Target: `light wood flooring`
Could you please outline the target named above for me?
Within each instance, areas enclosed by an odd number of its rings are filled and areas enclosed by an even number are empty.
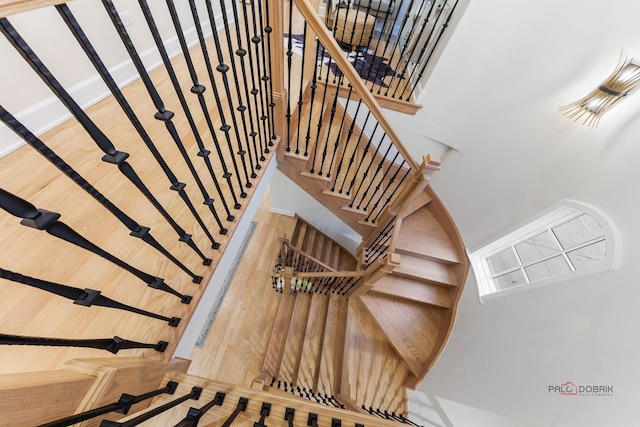
[[[261,374],[264,359],[267,355],[269,342],[277,317],[281,299],[294,297],[276,292],[272,289],[269,277],[279,245],[277,236],[282,234],[293,235],[296,219],[269,212],[269,198],[265,197],[254,219],[258,225],[203,347],[192,351],[190,374],[249,387],[253,379]],[[361,405],[370,406],[406,414],[406,394],[403,384],[407,375],[407,368],[388,341],[384,333],[359,300],[349,301],[349,309],[340,325],[326,326],[331,329],[346,327],[344,368],[339,372],[335,371],[341,367],[323,357],[316,391],[330,395],[336,394],[335,382],[345,373],[341,393]],[[302,314],[296,315],[294,308],[290,307],[290,327],[282,360],[278,378],[291,383],[298,382],[307,386],[314,382],[306,380],[305,373],[318,357],[306,345],[302,348],[302,360],[294,364],[295,356],[287,352],[296,333],[291,328],[313,327],[314,322],[301,322]],[[311,301],[311,296],[302,294],[295,297],[295,307],[309,307],[309,304],[298,304],[297,299],[302,298],[307,303]],[[335,316],[326,315],[326,321],[336,321]],[[338,348],[342,348],[342,343],[334,343]],[[332,352],[335,347],[332,342],[330,348]],[[300,370],[290,367],[295,364]]]

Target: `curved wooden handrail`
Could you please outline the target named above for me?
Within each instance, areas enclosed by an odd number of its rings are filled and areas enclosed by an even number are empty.
[[[318,38],[335,62],[340,70],[351,84],[355,90],[372,113],[380,125],[394,144],[396,148],[401,154],[410,166],[414,174],[420,173],[420,167],[415,161],[401,142],[399,137],[382,112],[379,104],[375,98],[366,87],[352,65],[345,57],[343,52],[340,48],[332,34],[328,30],[325,25],[319,17],[316,11],[311,8],[309,2],[305,0],[293,0],[298,9],[308,24],[316,34]]]

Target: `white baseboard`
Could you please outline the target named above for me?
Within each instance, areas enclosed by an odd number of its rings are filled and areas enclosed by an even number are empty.
[[[57,126],[72,117],[68,110],[58,101],[55,95],[51,96],[17,113],[12,113],[20,122],[29,124],[28,129],[37,136],[41,135]],[[97,73],[92,77],[80,82],[67,90],[75,101],[84,109],[97,103],[110,95],[110,91],[106,87]],[[140,78],[131,60],[126,60],[108,69],[110,73],[120,88],[121,88]],[[24,145],[24,141],[4,125],[0,123],[0,159]],[[163,64],[157,48],[154,47],[139,53],[139,54],[148,72]],[[172,58],[182,53],[177,36],[175,36],[165,41],[165,45],[168,55]],[[192,46],[198,42],[197,34],[195,27],[185,30],[185,38],[188,45]],[[202,21],[202,27],[205,37],[209,37],[212,33],[210,21]],[[216,28],[221,28],[223,24],[223,16],[220,14],[215,17]],[[233,15],[230,11],[226,14],[230,23],[234,22]]]

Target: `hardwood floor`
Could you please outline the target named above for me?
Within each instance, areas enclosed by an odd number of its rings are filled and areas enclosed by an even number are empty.
[[[299,294],[295,297],[275,292],[272,288],[269,278],[279,243],[277,236],[286,234],[296,239],[296,219],[269,212],[270,201],[267,195],[263,201],[254,219],[258,224],[249,246],[244,255],[203,347],[192,351],[189,373],[195,375],[249,387],[253,379],[260,375],[265,357],[269,359],[278,379],[312,389],[328,395],[335,395],[343,372],[348,373],[342,384],[349,384],[342,393],[362,405],[406,414],[406,394],[403,384],[407,375],[407,368],[389,343],[384,333],[358,300],[349,301],[347,314],[347,299],[331,294],[328,311],[332,314],[324,316],[295,312],[299,307],[308,309],[312,295]],[[294,304],[289,304],[287,320],[292,323],[287,332],[283,325],[277,326],[284,339],[275,346],[285,346],[281,357],[270,353],[269,342],[283,298],[291,299]],[[317,355],[319,332],[306,334],[321,324],[319,318],[332,323],[324,329],[321,355]],[[338,298],[345,303],[343,317],[337,316]],[[347,347],[342,373],[336,371],[342,364],[342,348]],[[346,321],[347,334],[337,332],[340,328],[344,329]],[[304,331],[304,346],[299,340]],[[320,309],[321,302],[314,309]],[[294,349],[302,349],[298,354]]]
[[[191,357],[192,361],[189,373],[229,383],[250,386],[253,378],[259,375],[266,352],[269,338],[275,321],[276,313],[282,294],[276,292],[271,288],[270,277],[279,244],[278,235],[293,233],[296,221],[294,218],[269,212],[270,200],[268,194],[263,200],[254,219],[258,224],[249,245],[242,259],[223,303],[216,317],[210,332],[202,348],[193,350]]]
[[[121,351],[119,355],[166,359],[170,357],[244,210],[265,168],[257,170],[249,188],[241,160],[236,153],[239,147],[235,132],[229,132],[231,147],[220,130],[222,118],[215,105],[212,89],[206,92],[213,125],[220,143],[220,153],[216,150],[204,112],[196,96],[189,92],[191,82],[184,57],[178,55],[172,61],[197,130],[210,153],[214,172],[220,183],[221,192],[217,191],[210,173],[198,152],[195,136],[164,67],[151,71],[150,76],[166,107],[174,113],[173,122],[197,173],[228,233],[223,235],[210,210],[202,202],[204,198],[188,166],[163,123],[154,118],[155,109],[141,79],[123,88],[123,92],[160,153],[180,181],[186,184],[185,191],[215,240],[221,244],[220,250],[212,250],[210,241],[179,195],[169,189],[170,183],[112,96],[85,110],[87,114],[106,135],[117,149],[129,153],[127,161],[162,205],[212,262],[211,266],[204,266],[200,257],[183,242],[165,219],[114,165],[100,161],[103,153],[75,119],[68,120],[39,138],[120,209],[140,224],[151,228],[152,236],[191,271],[204,277],[201,285],[194,284],[191,277],[157,251],[129,234],[129,230],[100,204],[27,145],[0,159],[0,187],[42,208],[62,214],[61,220],[103,249],[140,270],[163,279],[178,292],[194,297],[191,305],[182,304],[175,296],[148,287],[138,278],[100,257],[46,233],[20,225],[20,219],[0,210],[0,268],[37,278],[82,289],[90,288],[120,302],[169,317],[181,317],[178,328],[169,327],[164,321],[103,307],[82,307],[55,295],[8,280],[0,279],[0,333],[27,336],[78,339],[110,338],[114,336],[147,343],[170,342],[164,354],[150,349]],[[102,350],[62,347],[4,346],[0,354],[0,373],[55,369],[66,360],[82,357],[100,357],[110,354]],[[194,64],[203,84],[210,87],[200,45],[194,45],[190,50]],[[221,101],[227,122],[231,122],[232,110],[221,88]],[[222,200],[224,196],[235,219],[227,222]],[[232,174],[230,187],[223,177],[222,159]],[[225,87],[219,72],[214,79],[219,88]],[[233,107],[238,105],[237,93],[232,88]],[[261,164],[265,166],[273,154],[271,149]],[[3,106],[11,111],[11,100],[2,100]],[[240,137],[246,149],[248,141],[241,130]],[[235,209],[232,187],[240,207]],[[41,84],[34,74],[34,84]],[[53,69],[54,76],[63,71]],[[245,191],[248,198],[239,197]]]

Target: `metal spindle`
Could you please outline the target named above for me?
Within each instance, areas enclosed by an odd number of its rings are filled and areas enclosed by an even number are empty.
[[[267,83],[268,76],[261,70],[266,70],[265,55],[263,48],[264,46],[262,42],[263,36],[263,29],[262,25],[258,26],[257,22],[262,23],[262,9],[261,5],[256,6],[257,0],[251,2],[253,31],[254,35],[250,40],[254,44],[256,60],[257,84],[257,91],[255,95],[256,97],[260,94],[260,109],[261,113],[260,120],[264,138],[264,153],[269,153],[268,143],[270,142],[270,136],[267,128],[268,124],[268,109],[264,98],[266,95],[266,84],[265,86],[265,91],[262,90],[262,82]],[[259,13],[258,19],[256,19],[256,8]],[[258,27],[260,30],[260,35],[258,35]],[[262,65],[260,60],[262,56]]]
[[[345,155],[348,151],[352,137],[355,127],[356,121],[360,108],[362,104],[362,100],[360,100],[357,105],[355,113],[351,120],[351,123],[347,134],[347,138],[345,142],[345,147],[343,153],[337,166],[336,172],[331,189],[332,192],[335,192],[336,185],[342,169],[345,157]],[[351,157],[351,161],[350,166],[353,161],[355,154],[355,150],[354,150]],[[345,113],[346,115],[346,108]]]
[[[226,396],[225,393],[217,392],[212,400],[205,405],[199,408],[190,407],[186,416],[181,421],[177,423],[174,427],[197,427],[202,416],[215,406],[222,406],[223,403]]]
[[[304,22],[303,35],[302,58],[300,70],[300,83],[298,100],[297,104],[298,108],[298,117],[297,126],[296,143],[296,147],[295,154],[299,154],[300,133],[301,119],[302,110],[303,102],[303,93],[304,79],[306,43],[307,31],[307,25],[306,21]]]
[[[149,348],[159,352],[164,352],[168,346],[168,342],[164,341],[159,341],[155,344],[151,343],[143,343],[124,339],[117,336],[105,339],[75,339],[53,338],[24,336],[0,334],[0,345],[15,345],[38,346],[70,347],[91,348],[109,351],[110,353],[117,354],[120,350]]]
[[[330,118],[328,125],[328,129],[326,133],[326,140],[323,146],[322,158],[318,175],[323,177],[323,170],[327,154],[329,143],[330,136],[337,107],[337,103],[339,91],[338,88],[335,88],[334,96],[331,109]],[[328,171],[327,174],[328,175],[330,171]],[[341,76],[340,80],[343,78]]]
[[[176,258],[157,241],[152,235],[149,228],[140,225],[116,206],[72,168],[54,152],[48,147],[0,105],[0,120],[10,129],[19,136],[28,144],[55,166],[102,205],[130,230],[130,235],[139,238],[162,254],[188,274],[198,283],[203,277],[197,276]]]
[[[329,66],[327,67],[327,71],[325,81],[323,94],[321,107],[317,125],[316,144],[313,157],[310,173],[314,174],[317,155],[319,148],[320,137],[321,131],[323,125],[322,121],[328,86],[327,82],[330,69],[331,61],[331,56],[329,59]]]
[[[174,113],[166,109],[162,100],[152,81],[123,24],[118,13],[113,4],[112,0],[102,0],[104,6],[111,19],[113,24],[131,59],[157,111],[154,115],[154,119],[164,122],[166,128],[188,167],[204,199],[203,204],[207,205],[213,214],[215,210],[213,206],[213,199],[209,195],[202,181],[191,160],[172,120]],[[224,197],[220,196],[228,215],[228,219],[232,217],[224,201]],[[215,250],[219,247],[219,243],[215,242],[212,246]]]
[[[147,199],[179,235],[180,240],[186,242],[186,234],[151,192],[138,175],[134,169],[127,161],[128,153],[116,150],[112,142],[96,125],[69,94],[5,17],[0,22],[0,30],[7,39],[34,71],[71,113],[95,142],[99,149],[105,153],[101,161],[116,165],[118,169]]]
[[[56,6],[56,7],[64,21],[107,86],[152,154],[171,183],[170,189],[177,192],[207,236],[213,244],[215,240],[204,223],[184,189],[186,184],[180,182],[171,169],[158,150],[111,75],[99,56],[91,44],[84,32],[66,4]],[[202,258],[205,265],[211,265],[211,260],[205,257],[199,249],[197,248],[190,235],[183,230],[177,230],[181,235],[180,239],[184,241]]]
[[[248,129],[245,114],[247,107],[243,105],[242,92],[240,88],[240,83],[236,64],[233,58],[233,53],[232,38],[230,32],[230,25],[228,19],[226,6],[224,1],[221,1],[220,3],[228,49],[236,93],[238,100],[238,107],[235,108],[240,114],[243,127],[244,138],[247,148],[245,154],[249,154],[249,161],[252,179],[257,177],[254,167],[254,161],[250,146]],[[245,151],[240,144],[240,150],[238,154],[244,156],[244,154],[240,154]],[[247,178],[247,187],[249,188],[253,185]],[[240,47],[240,35],[238,32],[237,35],[238,41]],[[232,3],[235,8],[235,2],[232,2]],[[244,158],[243,159],[243,167],[244,165]]]
[[[63,222],[59,221],[60,214],[42,209],[38,209],[32,204],[5,190],[0,187],[0,208],[17,217],[22,218],[20,224],[37,230],[44,231],[53,236],[100,256],[134,275],[151,287],[165,291],[181,298],[183,303],[190,302],[191,297],[184,296],[165,284],[163,279],[152,276],[139,270],[92,243]],[[203,278],[198,276],[192,280],[200,282]]]
[[[312,124],[313,107],[314,105],[316,89],[317,89],[317,75],[318,67],[316,63],[313,74],[311,88],[311,94],[309,102],[309,118],[307,126],[307,130],[305,138],[305,150],[304,155],[306,158],[309,154],[308,150],[309,148],[309,143],[311,136],[310,136]],[[315,58],[317,58],[319,50],[319,41],[316,37],[316,54]]]
[[[366,190],[361,200],[361,204],[364,203],[363,211],[368,211],[371,202],[379,192],[380,188],[384,185],[383,194],[389,188],[385,185],[385,179],[395,162],[399,155],[399,152],[396,152],[395,156],[390,162],[386,170],[376,185],[370,197],[368,202],[365,202],[366,195],[369,189]],[[386,157],[381,159],[376,171],[376,177],[379,171],[383,168],[384,161],[386,160]],[[372,178],[369,188],[374,181]],[[390,143],[390,147],[394,144]],[[389,151],[387,149],[387,154]],[[375,206],[377,209],[377,204]]]
[[[27,276],[0,268],[0,278],[1,278],[42,290],[73,301],[78,305],[88,307],[92,305],[126,311],[161,320],[168,322],[169,326],[176,327],[179,323],[181,319],[177,317],[167,317],[121,303],[102,295],[100,291],[86,288],[82,289],[43,280]]]
[[[435,51],[435,48],[439,42],[449,24],[449,22],[458,3],[456,2],[449,13],[439,33],[427,58],[425,59],[418,76],[415,80],[411,90],[407,98],[408,99],[415,90],[424,73],[425,70],[432,56]],[[407,88],[406,86],[400,97],[401,99],[404,94]],[[410,75],[410,81],[412,78],[413,72],[411,77]]]
[[[129,394],[123,393],[117,402],[106,405],[54,421],[40,425],[39,427],[61,427],[70,426],[111,412],[115,412],[127,415],[133,405],[161,394],[166,394],[173,395],[179,383],[172,381],[168,381],[166,386],[160,389],[149,392],[141,395],[135,396]]]
[[[409,49],[410,42],[413,38],[416,30],[420,25],[420,20],[419,18],[422,14],[425,7],[428,6],[429,8],[429,14],[431,9],[435,3],[427,1],[422,1],[420,5],[419,9],[415,15],[414,19],[408,34],[406,37],[405,42],[401,49],[398,62],[395,67],[399,67],[401,62],[404,61],[405,65],[408,64],[410,56],[407,56],[407,49]],[[397,75],[400,78],[404,78],[404,73],[395,73],[392,77],[390,81],[384,96],[388,96],[389,92]],[[410,11],[408,9],[408,14]]]
[[[330,179],[331,173],[340,142],[342,135],[343,128],[346,116],[347,116],[347,111],[350,101],[353,90],[353,86],[349,83],[349,90],[346,102],[343,110],[343,114],[336,139],[334,144],[333,151],[330,162],[326,177]],[[336,174],[339,174],[339,168]],[[340,91],[336,91],[337,94]]]
[[[169,10],[187,66],[192,83],[191,92],[197,96],[202,111],[210,133],[218,151],[218,156],[224,165],[223,157],[218,148],[219,143],[214,128],[204,94],[206,87],[200,84],[182,28],[173,0],[166,0]],[[198,156],[202,157],[208,170],[227,213],[227,220],[232,221],[233,217],[229,211],[224,195],[217,178],[210,159],[210,151],[206,149],[186,104],[186,100],[178,82],[175,73],[171,64],[167,57],[165,64],[169,73],[173,85],[189,121],[190,126],[196,138],[196,142],[200,150]],[[161,40],[156,26],[150,24],[150,29],[152,26],[156,43]],[[216,214],[214,215],[221,229],[221,234],[226,234],[227,230],[222,224]],[[145,12],[148,22],[153,22],[150,12]],[[237,205],[234,191],[232,186],[230,185],[231,192],[235,203]],[[194,16],[194,22],[197,22],[196,27],[199,27],[199,23]],[[145,7],[142,11],[149,9]],[[233,159],[233,152],[230,153]],[[165,49],[162,47],[161,52]]]
[[[191,391],[191,392],[183,396],[172,401],[152,409],[125,422],[112,421],[108,420],[103,420],[100,425],[100,427],[131,427],[136,426],[179,405],[184,402],[191,399],[194,400],[199,400],[202,392],[202,388],[194,386]]]
[[[366,158],[368,152],[372,144],[372,141],[379,126],[379,122],[376,122],[371,136],[367,140],[367,142],[363,151],[363,154],[356,171],[362,170],[362,166]],[[366,179],[369,173],[369,168],[373,160],[374,155],[372,157],[369,166],[365,168],[362,177],[360,184],[360,188]],[[354,176],[351,181],[349,187],[346,192],[346,195],[350,195],[352,189],[355,184],[356,177]],[[351,200],[350,207],[353,207],[353,202],[357,196],[358,190],[354,195]],[[362,133],[364,133],[364,129],[363,127]]]
[[[246,69],[245,58],[248,52],[243,47],[243,42],[241,32],[239,16],[236,2],[231,2],[235,26],[235,30],[238,49],[235,50],[235,54],[240,58],[240,62],[245,99],[246,99],[246,106],[239,106],[238,109],[241,113],[244,121],[244,112],[247,111],[249,118],[249,136],[251,137],[253,150],[253,156],[256,170],[260,170],[261,166],[259,162],[260,155],[257,146],[256,136],[259,134],[254,129],[253,109],[251,105],[250,96],[248,85],[248,77]],[[247,148],[250,152],[251,147]]]
[[[250,92],[252,96],[255,115],[255,134],[259,137],[260,157],[259,156],[260,161],[264,161],[267,159],[264,155],[264,146],[267,142],[263,140],[263,135],[260,131],[260,123],[259,110],[257,98],[258,90],[256,87],[256,74],[251,46],[252,39],[250,32],[248,14],[246,2],[241,2],[243,11],[243,20],[245,24],[245,36],[247,43],[247,51],[249,58],[249,66],[251,77],[250,81],[252,87]],[[259,58],[256,57],[256,62],[259,62]],[[248,82],[244,84],[248,86]]]
[[[212,84],[222,124],[221,130],[224,132],[227,143],[236,175],[241,191],[240,197],[246,198],[247,194],[243,189],[251,187],[249,179],[245,156],[246,152],[243,150],[242,143],[236,118],[234,112],[235,109],[231,95],[227,73],[230,67],[224,63],[224,57],[219,39],[218,32],[214,30],[212,34],[219,65],[215,69],[221,74],[224,89],[230,110],[229,113],[233,126],[229,125],[226,120],[226,116],[224,110],[221,106],[214,79],[212,79]],[[233,128],[238,148],[237,154],[241,157],[240,158],[245,179],[245,183],[243,185],[238,169],[231,140],[229,133],[231,127]],[[206,0],[207,9],[210,22],[215,22],[215,14],[210,0]],[[209,62],[209,57],[204,59]],[[228,25],[227,21],[224,25]]]
[[[404,175],[401,179],[396,185],[396,186],[386,200],[383,207],[378,211],[377,215],[371,221],[375,223],[382,213],[387,205],[389,205],[395,194],[406,180],[412,169],[407,168]],[[402,165],[398,169],[396,173],[390,182],[390,186],[391,185],[399,171],[402,170],[402,166],[407,162],[403,161]],[[365,221],[369,221],[371,216],[375,210],[374,208],[369,214]],[[380,201],[383,196],[384,196],[384,192],[376,203],[376,206]]]

